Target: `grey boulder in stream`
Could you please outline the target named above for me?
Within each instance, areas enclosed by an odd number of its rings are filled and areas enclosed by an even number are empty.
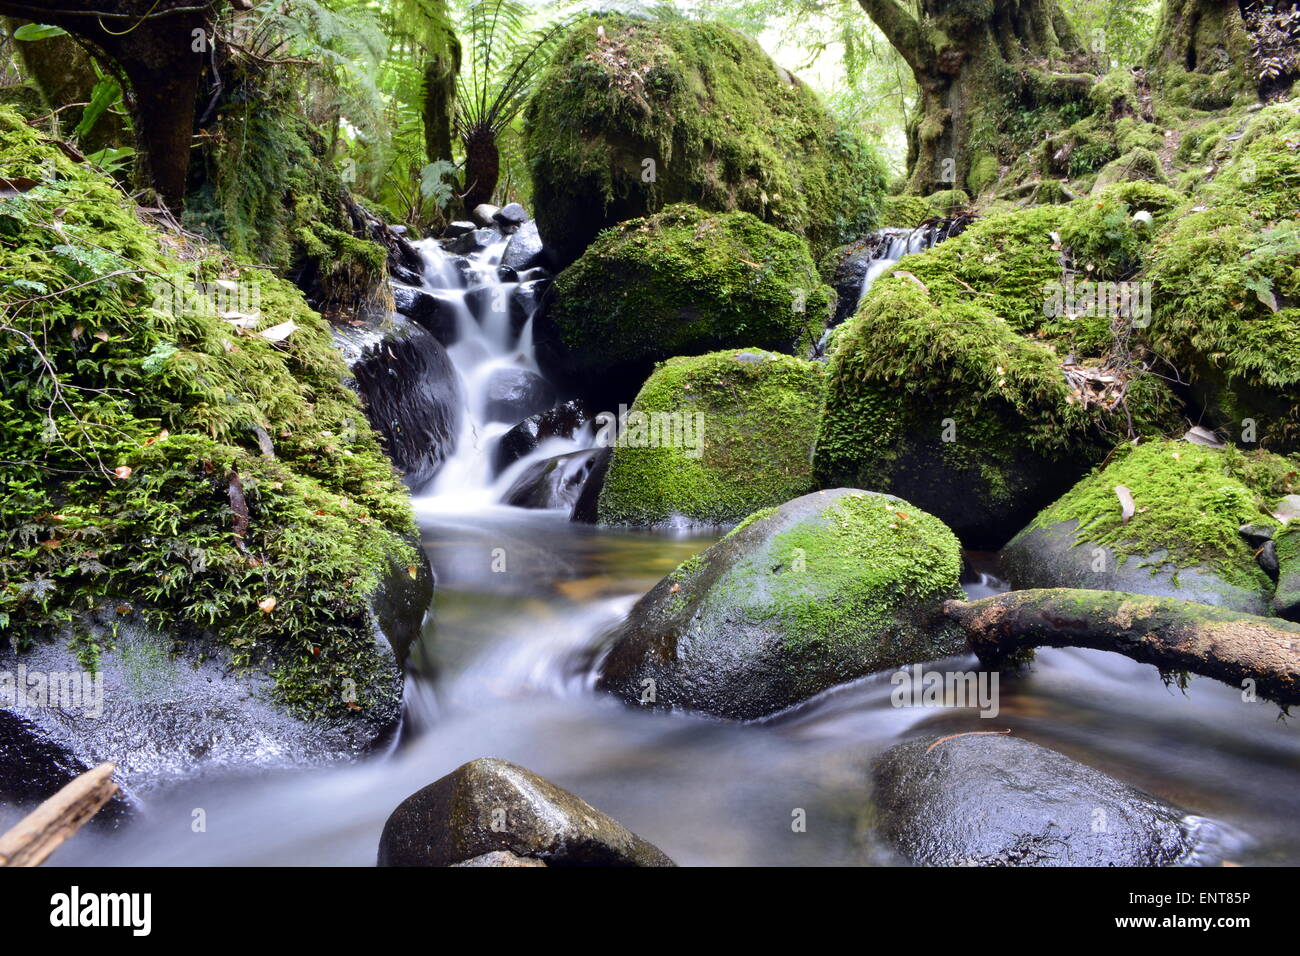
[[[936,866],[1159,866],[1211,862],[1226,832],[1212,823],[1063,755],[1023,739],[997,733],[978,733],[945,737],[927,736],[896,746],[882,755],[875,767],[875,825],[882,837],[914,864]]]
[[[840,683],[883,669],[951,655],[965,646],[960,632],[941,614],[944,600],[959,595],[960,551],[956,536],[938,519],[893,496],[849,489],[816,492],[752,514],[720,542],[678,567],[636,605],[614,635],[611,648],[599,666],[598,686],[633,704],[690,709],[729,718],[750,719],[770,714]]]
[[[465,764],[404,800],[388,818],[379,843],[379,866],[523,866],[543,864],[549,866],[613,866],[658,867],[675,865],[664,853],[578,797],[520,766],[495,758],[481,758]]]

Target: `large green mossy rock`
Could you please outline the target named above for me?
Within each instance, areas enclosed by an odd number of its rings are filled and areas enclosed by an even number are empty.
[[[1275,544],[1279,567],[1279,575],[1274,597],[1274,610],[1279,616],[1300,621],[1300,519],[1293,518],[1284,529],[1276,536]]]
[[[811,90],[773,62],[754,41],[721,24],[697,21],[657,22],[604,13],[582,20],[569,30],[526,109],[526,150],[532,175],[535,216],[547,248],[563,265],[574,260],[603,228],[684,200],[712,210],[744,210],[808,240],[819,254],[872,228],[884,186],[882,167],[873,152],[839,124]]]
[[[0,307],[13,334],[0,335],[0,460],[25,464],[0,469],[0,630],[20,648],[41,639],[68,642],[89,668],[112,641],[87,628],[86,613],[104,609],[180,641],[195,635],[215,635],[237,665],[272,675],[277,703],[301,714],[351,720],[390,691],[391,664],[375,642],[374,616],[389,617],[382,594],[397,567],[397,583],[415,584],[423,560],[407,539],[415,532],[408,496],[346,380],[348,371],[326,323],[288,282],[152,226],[110,178],[69,157],[9,109],[0,109],[0,154],[18,191],[0,200]]]
[[[648,370],[650,363],[675,356],[698,354],[726,347],[758,347],[789,352],[817,338],[827,321],[832,292],[823,285],[804,241],[743,212],[711,214],[689,205],[674,205],[653,216],[625,222],[604,232],[580,258],[557,278],[551,316],[578,372],[611,375],[618,369]]]
[[[956,537],[936,518],[895,497],[847,489],[811,493],[775,508],[755,512],[725,538],[677,568],[634,607],[613,638],[612,647],[599,666],[599,686],[636,705],[690,709],[730,718],[750,719],[773,713],[830,687],[879,670],[953,654],[963,646],[962,636],[942,614],[942,602],[959,594],[960,550]]]
[[[723,351],[699,357],[676,358],[660,365],[638,394],[620,434],[599,499],[598,514],[601,523],[645,525],[733,523],[762,508],[777,505],[813,490],[811,448],[824,392],[824,365],[757,349]]]
[[[1207,410],[1207,423],[1224,428],[1234,441],[1248,446],[1254,442],[1278,452],[1300,451],[1300,145],[1300,100],[1265,109],[1251,122],[1221,173],[1201,191],[1198,205],[1155,241],[1144,276],[1152,282],[1153,322],[1143,333],[1154,348],[1171,360],[1191,383],[1196,400]]]
[[[989,217],[927,252],[902,259],[893,273],[876,281],[854,316],[838,332],[831,351],[827,400],[817,439],[814,468],[822,486],[848,485],[893,493],[940,517],[971,547],[997,547],[1104,455],[1118,435],[1127,431],[1154,432],[1178,425],[1177,401],[1164,383],[1135,365],[1112,370],[1113,317],[1100,309],[1050,308],[1054,296],[1068,307],[1062,284],[1062,233],[1074,232],[1074,241],[1102,263],[1127,252],[1126,231],[1089,218],[1097,203],[1091,199],[1065,207],[1048,206]],[[1126,201],[1106,198],[1123,221],[1132,218]],[[1066,366],[1093,377],[1084,385],[1067,380]],[[1108,243],[1086,241],[1109,230],[1118,238]],[[1126,388],[1127,412],[1114,402],[1121,387]]]
[[[1156,441],[1136,447],[1123,446],[1107,466],[1087,477],[1044,511],[1006,546],[1001,555],[1002,568],[1015,588],[1065,587],[1110,590],[1179,598],[1254,614],[1270,615],[1274,585],[1257,560],[1254,545],[1240,532],[1243,525],[1264,529],[1278,526],[1272,515],[1272,504],[1295,483],[1296,462],[1266,453],[1213,449],[1178,441]],[[1129,490],[1135,511],[1126,522],[1117,485]]]

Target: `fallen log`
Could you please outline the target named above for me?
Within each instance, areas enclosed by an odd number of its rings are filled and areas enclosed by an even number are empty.
[[[1171,598],[1106,591],[1074,589],[1032,589],[1005,593],[972,602],[946,601],[944,613],[964,629],[970,647],[985,666],[997,666],[1016,653],[1039,647],[1078,647],[1117,652],[1167,672],[1186,671],[1210,677],[1242,689],[1250,679],[1258,695],[1283,705],[1300,703],[1300,624],[1277,618],[1262,617]]]
[[[0,867],[33,867],[39,865],[95,815],[117,792],[118,788],[112,777],[117,765],[108,761],[80,775],[62,788],[0,837]]]

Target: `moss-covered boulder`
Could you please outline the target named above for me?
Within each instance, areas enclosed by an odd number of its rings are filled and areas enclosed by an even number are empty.
[[[1003,571],[1016,588],[1065,587],[1108,590],[1173,597],[1255,614],[1269,614],[1274,584],[1256,558],[1257,547],[1242,533],[1243,526],[1276,527],[1271,505],[1297,483],[1295,462],[1265,453],[1210,448],[1179,441],[1155,441],[1135,447],[1122,445],[1106,467],[1093,473],[1046,509],[1002,550]],[[1126,520],[1119,487],[1126,489],[1135,510]]]
[[[1048,206],[989,217],[923,254],[904,257],[890,275],[877,279],[853,318],[842,326],[831,351],[827,400],[817,439],[814,467],[822,486],[850,485],[899,495],[941,518],[970,546],[997,547],[1104,455],[1119,434],[1160,430],[1178,424],[1177,401],[1162,380],[1148,373],[1144,360],[1121,347],[1131,316],[1113,314],[1066,281],[1060,232],[1076,222],[1089,199],[1065,207]]]
[[[1274,612],[1280,616],[1292,620],[1300,621],[1300,520],[1292,519],[1285,528],[1278,533],[1275,540],[1275,547],[1279,568],[1277,584],[1274,597]]]
[[[811,493],[778,507],[756,511],[717,544],[682,564],[638,603],[614,635],[611,648],[600,664],[598,685],[630,703],[644,706],[685,708],[730,718],[751,719],[775,712],[837,684],[890,667],[947,656],[962,648],[962,637],[942,614],[943,601],[959,594],[960,552],[956,538],[938,519],[895,497],[847,489]]]
[[[579,260],[558,276],[550,315],[579,372],[609,376],[648,371],[651,362],[728,347],[749,346],[787,351],[817,339],[829,316],[831,291],[823,284],[804,241],[743,212],[711,214],[689,205],[674,205],[653,216],[626,222],[604,232]]]
[[[756,42],[721,24],[697,21],[656,22],[603,13],[577,22],[563,41],[526,109],[526,149],[532,174],[535,215],[547,248],[563,265],[574,260],[602,228],[658,210],[666,204],[687,201],[712,210],[744,210],[808,240],[819,254],[872,228],[885,179],[878,158],[849,131],[841,127],[810,89],[775,64]]]
[[[1144,277],[1152,283],[1153,321],[1144,333],[1154,349],[1167,356],[1192,384],[1196,399],[1207,411],[1207,423],[1223,427],[1233,440],[1245,445],[1256,443],[1280,452],[1300,450],[1300,100],[1265,109],[1252,121],[1220,174],[1200,192],[1197,205],[1156,240]]]
[[[289,283],[150,226],[112,180],[73,160],[8,110],[0,110],[0,152],[19,191],[0,199],[0,404],[0,459],[16,464],[0,470],[0,627],[21,646],[40,639],[72,642],[89,667],[113,637],[86,624],[86,614],[105,608],[179,641],[205,633],[216,635],[236,665],[273,675],[276,703],[298,714],[350,719],[361,710],[392,707],[401,679],[375,642],[376,605],[394,566],[410,584],[424,560],[406,539],[415,529],[405,490],[344,379],[348,371],[325,322]]]
[[[602,523],[646,525],[692,523],[731,524],[757,510],[783,503],[813,490],[811,448],[824,392],[823,365],[752,348],[719,352],[703,356],[672,359],[659,366],[641,390],[623,422],[599,500],[599,519]]]

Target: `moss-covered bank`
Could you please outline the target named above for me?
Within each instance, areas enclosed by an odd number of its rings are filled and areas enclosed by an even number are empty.
[[[98,651],[81,622],[92,609],[114,607],[180,639],[214,631],[241,663],[263,667],[276,674],[281,700],[302,713],[320,713],[369,707],[383,686],[368,604],[393,568],[414,568],[418,557],[402,537],[414,530],[406,494],[349,388],[327,325],[290,284],[147,224],[111,180],[73,161],[8,110],[0,110],[0,154],[18,191],[0,198],[0,507],[5,545],[0,560],[0,626],[19,644],[44,636],[67,637],[91,664]]]
[[[603,227],[650,213],[669,203],[690,202],[710,210],[743,210],[807,239],[818,255],[871,229],[884,186],[882,167],[872,151],[838,124],[810,89],[775,64],[754,41],[720,24],[699,21],[655,22],[602,13],[576,23],[559,49],[526,109],[527,143],[536,219],[548,247],[564,264],[573,260]]]
[[[823,365],[759,350],[735,350],[688,358],[676,358],[660,365],[642,388],[629,413],[600,494],[598,512],[600,522],[616,524],[656,524],[681,520],[711,524],[733,523],[755,511],[779,504],[813,490],[811,446],[822,401],[824,386]]]
[[[580,371],[609,373],[622,365],[644,369],[650,362],[732,346],[752,346],[789,351],[816,340],[829,316],[831,290],[823,284],[804,242],[744,212],[711,214],[681,203],[647,218],[631,220],[604,232],[579,260],[558,276],[551,316]]]
[[[1133,318],[1099,305],[1092,282],[1067,287],[1065,236],[1102,268],[1091,274],[1104,275],[1139,250],[1143,241],[1131,223],[1134,206],[1145,204],[1165,216],[1166,198],[1108,194],[1100,199],[991,216],[924,254],[905,257],[891,275],[880,278],[835,339],[830,362],[828,396],[818,435],[815,462],[822,486],[851,485],[894,493],[941,517],[969,544],[997,546],[1094,463],[1122,434],[1160,432],[1179,424],[1178,402],[1162,380],[1145,372],[1146,359],[1125,345]]]

